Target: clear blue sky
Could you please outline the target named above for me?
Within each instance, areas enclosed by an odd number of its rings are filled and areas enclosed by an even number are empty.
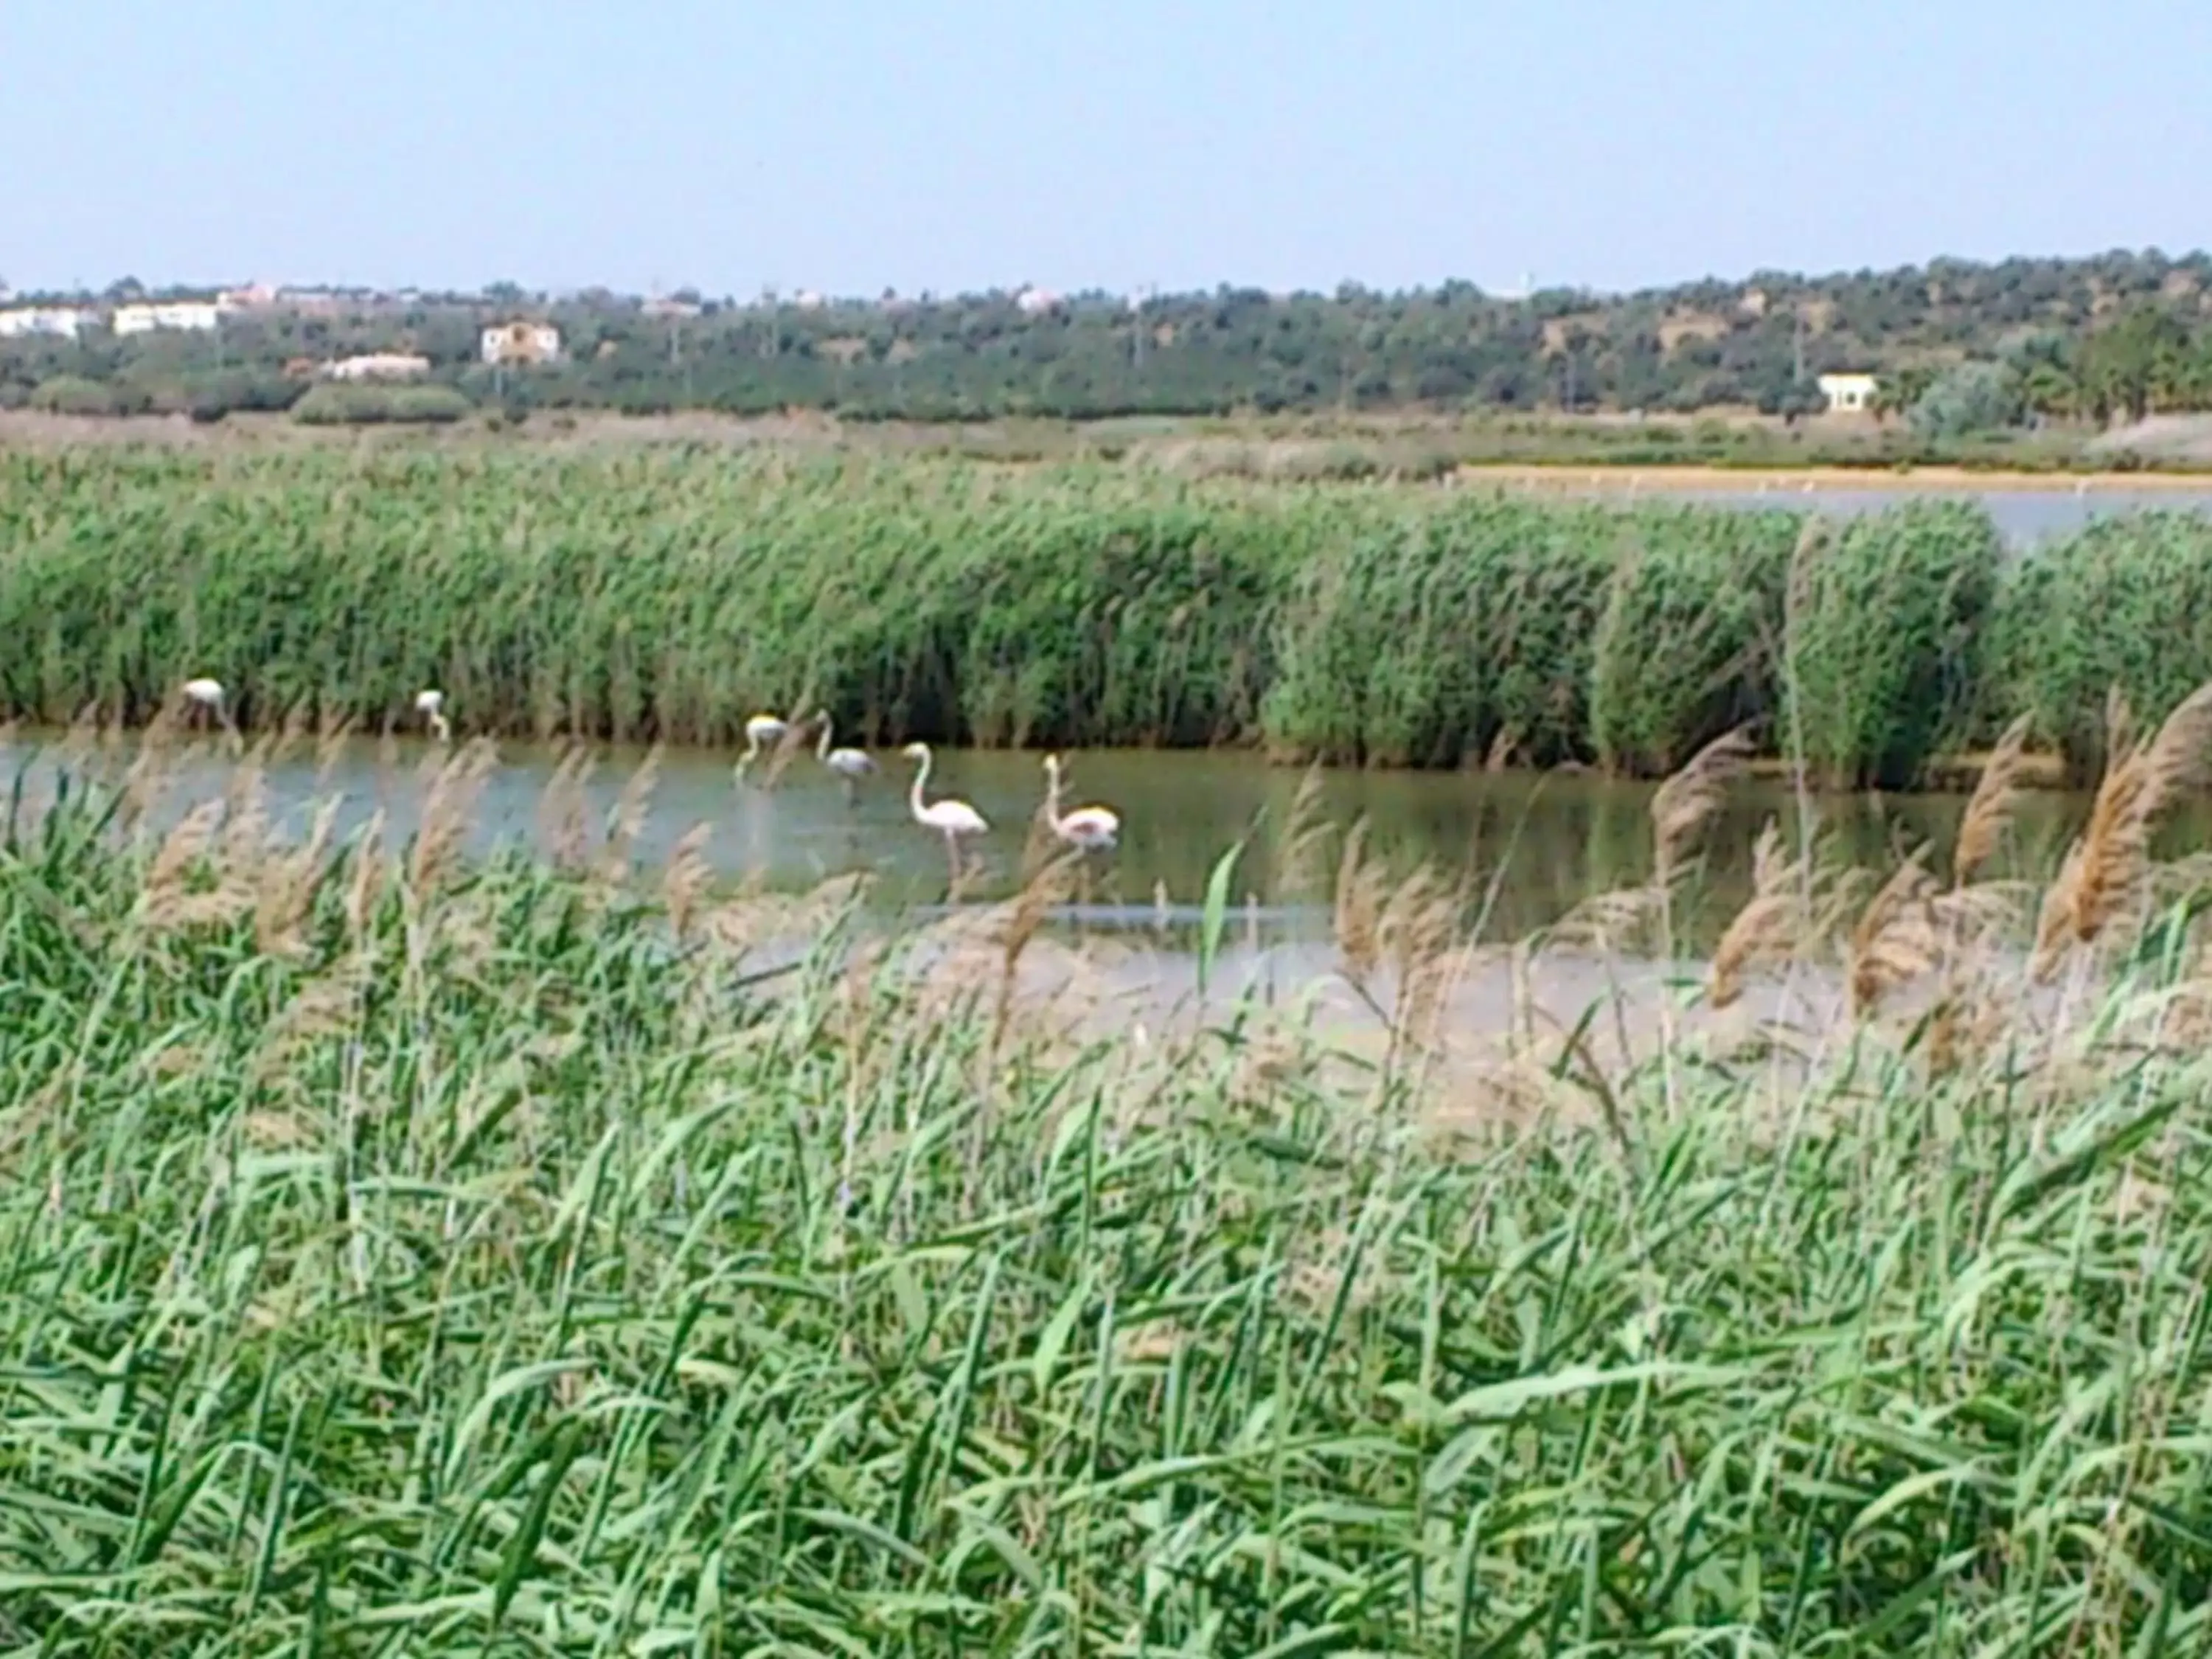
[[[1046,287],[1402,285],[1449,278],[1626,287],[1771,267],[1817,270],[2157,245],[2174,252],[2212,240],[2212,0],[2106,0],[2081,7],[1973,0],[1668,0],[1184,1],[944,0],[924,3],[415,0],[327,6],[304,0],[10,1],[0,7],[0,143],[11,163],[0,226],[0,275],[21,287],[258,279],[466,287],[507,277],[530,287],[694,285],[709,293]]]

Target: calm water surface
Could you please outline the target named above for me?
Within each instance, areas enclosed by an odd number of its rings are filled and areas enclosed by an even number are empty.
[[[1692,501],[1729,507],[1809,510],[1839,518],[1877,512],[1915,499],[1974,500],[1986,510],[2007,543],[2018,550],[2078,531],[2093,520],[2158,508],[2212,512],[2212,490],[2147,489],[2087,483],[2078,489],[1961,490],[1957,489],[1850,488],[1808,490],[1792,483],[1768,489],[1658,489],[1638,493],[1656,500]],[[1618,484],[1571,489],[1573,494],[1618,500],[1625,492]]]
[[[1428,863],[1462,884],[1470,916],[1490,939],[1514,939],[1554,921],[1589,894],[1644,881],[1651,867],[1650,787],[1575,773],[1504,775],[1339,770],[1322,775],[1322,811],[1340,830],[1365,817],[1370,853],[1395,871]],[[1327,928],[1320,907],[1284,890],[1285,828],[1302,775],[1244,754],[1090,750],[1070,755],[1067,805],[1108,804],[1123,818],[1119,850],[1094,859],[1084,919],[1100,926],[1189,922],[1223,853],[1243,843],[1231,892],[1243,922],[1291,937]],[[913,769],[894,751],[877,757],[883,771],[848,801],[837,781],[806,756],[794,760],[772,790],[734,782],[727,755],[674,750],[664,753],[633,860],[645,869],[663,865],[677,840],[702,821],[712,828],[704,855],[722,877],[793,891],[854,872],[872,876],[871,902],[882,907],[936,906],[945,898],[948,867],[942,837],[911,821],[906,788]],[[418,823],[427,782],[424,745],[350,744],[323,776],[312,744],[270,769],[267,799],[278,826],[297,834],[319,794],[340,795],[342,833],[381,808],[397,836]],[[1001,899],[1019,885],[1024,839],[1043,795],[1040,756],[1027,753],[940,751],[929,793],[967,799],[991,821],[989,833],[968,843],[963,900]],[[1964,801],[1957,795],[1825,798],[1816,807],[1843,856],[1886,872],[1906,847],[1925,839],[1947,856]],[[547,845],[546,793],[560,758],[552,748],[504,744],[473,815],[471,851]],[[1748,892],[1753,841],[1770,814],[1794,826],[1796,804],[1779,783],[1743,784],[1711,833],[1702,914],[1731,913]],[[2039,793],[2023,803],[2002,873],[2046,877],[2087,807],[2080,798]],[[157,823],[223,793],[232,773],[229,757],[204,745],[187,754],[156,814]],[[603,748],[583,786],[594,833],[604,831],[644,752]],[[57,749],[21,740],[5,757],[33,797],[51,790]],[[2212,823],[2191,821],[2176,830],[2184,842],[2212,845]]]

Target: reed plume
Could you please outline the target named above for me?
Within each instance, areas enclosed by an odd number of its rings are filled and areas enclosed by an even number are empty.
[[[710,884],[712,871],[703,854],[712,833],[712,824],[702,820],[684,834],[676,844],[663,877],[664,903],[672,929],[679,943],[688,942],[703,896]]]
[[[1708,975],[1707,1000],[1715,1008],[1726,1008],[1741,999],[1747,974],[1758,966],[1789,957],[1799,947],[1806,926],[1804,859],[1788,856],[1778,823],[1769,817],[1754,843],[1753,894],[1727,926],[1715,951]]]
[[[2148,741],[2140,740],[2132,712],[2117,687],[2107,699],[2107,757],[2086,827],[2069,848],[2058,877],[2046,895],[2038,929],[2033,970],[2039,980],[2048,980],[2069,945],[2092,948],[2104,939],[2116,921],[2138,907],[2149,874],[2151,839],[2167,811],[2182,796],[2203,787],[2212,751],[2212,682],[2183,699]]]
[[[1978,877],[1997,850],[2017,805],[2026,760],[2026,744],[2032,720],[2023,714],[2004,730],[1983,769],[1964,812],[1952,862],[1954,888],[1964,888]]]
[[[1862,912],[1847,940],[1845,959],[1848,1006],[1854,1019],[1869,1018],[1890,993],[1935,970],[1941,955],[1941,936],[1933,904],[1936,882],[1926,868],[1927,847],[1916,848],[1876,890]]]
[[[1670,890],[1693,857],[1706,828],[1724,805],[1729,790],[1743,776],[1753,750],[1748,726],[1739,726],[1711,741],[1657,787],[1650,809],[1655,832],[1654,885],[1663,892]]]

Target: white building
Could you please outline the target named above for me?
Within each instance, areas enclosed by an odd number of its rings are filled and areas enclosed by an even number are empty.
[[[355,381],[415,379],[428,373],[432,365],[427,356],[411,354],[380,353],[360,355],[331,362],[323,367],[325,378],[338,380]]]
[[[481,361],[492,365],[539,365],[558,362],[562,344],[558,329],[549,324],[518,320],[485,327],[480,334]]]
[[[111,319],[111,327],[117,337],[132,336],[162,331],[212,331],[218,328],[228,307],[216,301],[172,301],[117,306]]]
[[[16,338],[43,337],[76,339],[88,319],[88,313],[82,307],[21,307],[0,311],[0,337]]]
[[[1035,317],[1050,313],[1060,304],[1060,296],[1055,293],[1033,286],[1028,286],[1020,290],[1015,300],[1016,306],[1024,315]]]
[[[1818,388],[1826,398],[1828,413],[1865,413],[1870,410],[1878,394],[1879,384],[1875,375],[1862,373],[1831,373],[1820,375],[1817,381]]]

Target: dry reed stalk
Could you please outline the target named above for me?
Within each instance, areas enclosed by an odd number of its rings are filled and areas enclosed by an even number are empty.
[[[684,835],[675,845],[663,878],[664,905],[673,933],[678,943],[689,943],[693,924],[698,916],[700,902],[711,884],[712,871],[703,852],[712,836],[712,824],[703,819]]]
[[[337,717],[326,713],[322,720],[317,738],[316,790],[318,793],[327,793],[344,758],[354,729],[354,723],[349,717]]]
[[[1384,903],[1377,931],[1379,941],[1396,972],[1397,993],[1391,1019],[1393,1050],[1407,1046],[1425,1051],[1435,1048],[1451,987],[1458,981],[1470,957],[1458,944],[1458,908],[1449,887],[1434,870],[1425,866],[1391,890]]]
[[[1235,1050],[1235,1062],[1224,1086],[1230,1100],[1241,1105],[1265,1107],[1289,1084],[1310,1079],[1319,1067],[1311,1034],[1279,1018],[1255,1018],[1247,1028],[1246,1040]]]
[[[1787,856],[1778,822],[1770,817],[1761,829],[1753,850],[1753,891],[1724,930],[1710,965],[1707,1000],[1713,1008],[1726,1008],[1741,998],[1745,975],[1756,966],[1790,957],[1803,945],[1810,919],[1805,912],[1805,860]]]
[[[1387,900],[1381,866],[1364,855],[1370,825],[1364,816],[1355,821],[1346,836],[1341,850],[1333,906],[1333,929],[1346,976],[1357,988],[1369,985],[1382,960],[1381,921]]]
[[[2147,743],[2138,739],[2131,711],[2117,689],[2107,700],[2107,761],[2085,829],[2071,847],[2044,904],[2032,970],[2039,981],[2050,979],[2068,945],[2094,948],[2142,902],[2150,871],[2150,842],[2165,813],[2185,794],[2203,787],[2212,750],[2212,682],[2184,698]]]
[[[465,981],[483,974],[497,954],[501,934],[498,902],[487,890],[479,888],[463,893],[439,908],[433,929],[423,930],[415,941],[417,950],[431,938],[445,951],[443,971],[453,979]],[[551,1008],[541,1005],[541,1015],[551,1018]]]
[[[1484,773],[1493,775],[1502,774],[1510,769],[1518,750],[1521,733],[1512,726],[1504,726],[1496,733],[1486,752],[1483,764]]]
[[[1954,888],[1964,888],[1977,878],[1997,850],[2018,802],[2026,760],[2026,743],[2032,721],[2024,714],[2005,729],[1983,769],[1963,815],[1952,862]]]
[[[1573,1116],[1581,1110],[1582,1102],[1543,1065],[1528,1056],[1504,1054],[1453,1067],[1432,1079],[1417,1107],[1417,1127],[1422,1140],[1436,1146],[1464,1148],[1504,1133],[1517,1133],[1547,1120]]]
[[[222,859],[216,833],[222,811],[222,802],[210,800],[187,812],[165,838],[148,869],[138,900],[138,915],[148,927],[160,933],[230,923],[251,911],[254,893]],[[212,879],[202,886],[198,878],[204,871]]]
[[[384,811],[376,811],[356,839],[351,859],[351,868],[343,907],[347,933],[357,950],[365,948],[372,938],[372,923],[388,873],[382,844],[386,822]]]
[[[316,725],[316,715],[312,698],[301,698],[285,711],[269,748],[270,763],[278,766],[286,763],[302,750]]]
[[[1658,787],[1650,808],[1655,832],[1654,887],[1668,893],[1689,863],[1705,830],[1724,805],[1729,790],[1745,773],[1753,750],[1748,727],[1740,726],[1713,739]]]
[[[739,956],[762,940],[808,940],[830,930],[864,894],[871,878],[860,872],[830,877],[803,895],[792,896],[766,892],[757,872],[746,877],[730,897],[702,912],[700,935],[718,950]]]
[[[766,791],[775,789],[794,757],[805,744],[800,715],[795,711],[786,719],[785,729],[773,747],[768,751],[760,787]]]
[[[657,741],[623,785],[613,811],[597,868],[597,884],[603,888],[617,888],[629,875],[631,854],[649,818],[650,803],[663,763],[665,746]]]
[[[257,741],[231,771],[224,792],[225,813],[218,856],[226,865],[242,872],[251,872],[260,861],[270,841],[267,775],[273,740],[265,737]]]
[[[263,953],[282,958],[297,958],[309,948],[304,928],[315,894],[328,873],[328,854],[341,802],[338,797],[326,797],[319,804],[307,839],[296,849],[266,854],[262,860],[255,906],[256,938]]]
[[[1581,900],[1527,943],[1532,952],[1564,949],[1607,957],[1625,954],[1644,942],[1662,896],[1655,886],[1601,890]]]
[[[1066,902],[1073,889],[1076,863],[1084,854],[1073,850],[1044,860],[1030,874],[1011,906],[1006,907],[1000,941],[1000,960],[990,1038],[984,1053],[993,1058],[1000,1053],[1012,1014],[1019,964],[1053,909]]]
[[[538,818],[541,842],[548,860],[557,868],[573,870],[583,867],[588,857],[590,832],[586,785],[596,766],[596,759],[584,744],[574,744],[566,746],[539,798]]]
[[[465,744],[441,767],[428,793],[409,862],[407,887],[416,904],[426,902],[458,863],[459,852],[474,817],[474,809],[483,784],[496,764],[495,751],[488,739],[476,738]]]
[[[149,866],[143,882],[142,896],[158,901],[187,883],[191,871],[210,850],[223,811],[221,802],[210,800],[199,804],[183,815],[165,836]]]
[[[302,1052],[354,1028],[369,977],[366,959],[355,955],[343,959],[328,973],[307,981],[268,1026],[246,1071],[248,1083],[266,1087],[279,1083]]]
[[[165,795],[174,775],[172,716],[166,709],[160,711],[138,739],[137,747],[123,781],[118,805],[118,820],[125,829],[135,828]]]
[[[1869,900],[1846,943],[1847,1002],[1852,1018],[1871,1018],[1889,993],[1935,970],[1941,956],[1942,941],[1933,902],[1936,884],[1924,866],[1929,849],[1924,846],[1915,848]]]
[[[1322,891],[1327,871],[1326,844],[1333,831],[1323,809],[1322,769],[1316,764],[1305,771],[1294,794],[1275,855],[1274,879],[1276,890],[1285,901],[1318,898]]]
[[[88,769],[100,743],[100,706],[96,702],[87,704],[73,717],[58,747],[58,763],[64,769],[77,774]],[[11,719],[0,727],[0,746],[13,748],[18,735],[18,723]]]

